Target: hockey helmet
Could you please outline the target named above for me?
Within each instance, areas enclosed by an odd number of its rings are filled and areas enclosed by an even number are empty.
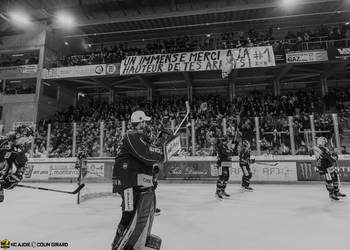
[[[248,148],[249,149],[250,148],[250,144],[248,140],[244,140],[242,141],[242,145],[244,148]]]
[[[319,137],[317,140],[317,146],[324,146],[322,147],[326,146],[326,145],[328,142],[327,138],[323,137]]]
[[[23,125],[18,127],[17,127],[14,132],[14,146],[22,151],[27,152],[30,148],[32,144],[33,140],[34,133],[33,129],[28,126]]]

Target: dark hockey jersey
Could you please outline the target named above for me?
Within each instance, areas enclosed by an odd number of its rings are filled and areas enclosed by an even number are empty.
[[[232,151],[229,147],[222,142],[219,142],[217,146],[218,161],[217,162],[218,166],[221,166],[221,162],[226,162],[231,160],[230,157],[231,157],[233,152]]]
[[[121,145],[117,154],[113,171],[113,178],[115,182],[118,187],[118,192],[131,187],[144,186],[148,184],[153,186],[152,180],[153,174],[152,170],[154,164],[158,163],[164,159],[163,149],[155,146],[148,142],[147,137],[139,132],[135,131],[127,132],[122,141],[122,145]]]
[[[12,148],[10,144],[6,139],[2,139],[1,141],[0,139],[0,178],[4,178],[9,174],[14,174],[21,179],[25,170],[25,167],[28,160],[24,152],[17,152]],[[13,165],[15,165],[16,169],[13,169]]]
[[[337,156],[332,154],[327,147],[314,147],[314,149],[316,160],[316,165],[320,170],[324,170],[333,166],[333,165],[336,161]]]
[[[242,165],[249,165],[251,162],[250,158],[251,150],[249,149],[242,149],[239,155],[239,164]]]

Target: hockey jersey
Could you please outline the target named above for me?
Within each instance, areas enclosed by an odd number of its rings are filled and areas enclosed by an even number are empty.
[[[320,170],[324,170],[333,166],[334,163],[336,162],[337,156],[331,153],[328,148],[324,147],[314,147],[314,151],[316,159],[316,165]]]
[[[153,185],[152,181],[153,177],[153,165],[160,162],[164,159],[164,154],[162,148],[154,146],[148,141],[147,136],[137,131],[128,131],[124,137],[121,145],[117,154],[113,171],[113,178],[118,188],[118,192],[128,188],[140,186],[146,186],[141,183],[144,182],[150,182],[149,185]]]
[[[250,158],[251,150],[249,149],[242,149],[239,155],[239,164],[242,165],[249,165],[251,162]]]
[[[221,162],[228,161],[232,160],[229,158],[231,157],[233,152],[232,151],[228,146],[221,142],[219,142],[217,146],[218,161],[217,162],[218,166],[221,166]]]

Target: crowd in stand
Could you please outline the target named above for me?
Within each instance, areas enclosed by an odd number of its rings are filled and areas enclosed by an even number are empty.
[[[349,97],[342,92],[330,94],[336,96],[335,101],[326,106],[320,97],[316,96],[310,91],[278,96],[264,96],[259,93],[254,93],[248,97],[236,97],[232,103],[221,96],[209,96],[195,97],[191,105],[191,113],[190,118],[194,120],[195,127],[196,155],[215,155],[215,144],[218,138],[223,138],[225,134],[237,140],[243,138],[250,141],[255,151],[256,147],[256,124],[255,117],[258,117],[261,151],[273,154],[291,154],[291,143],[290,138],[288,116],[293,116],[293,131],[297,154],[308,154],[311,145],[310,120],[309,114],[315,114],[315,127],[318,137],[321,133],[331,140],[334,133],[332,116],[324,113],[325,109],[341,112],[345,109],[344,102],[349,101]],[[69,109],[63,112],[59,112],[50,120],[41,122],[38,127],[35,145],[35,152],[37,156],[47,155],[51,157],[66,157],[72,155],[73,122],[76,122],[76,150],[86,149],[90,156],[99,156],[101,151],[100,137],[101,133],[101,121],[103,121],[103,146],[102,150],[105,156],[110,156],[114,154],[122,137],[122,121],[126,121],[126,130],[130,128],[129,120],[132,112],[139,109],[144,110],[147,114],[152,116],[152,120],[150,133],[154,138],[159,130],[165,128],[170,129],[172,121],[177,126],[185,114],[185,97],[161,97],[149,102],[144,98],[121,100],[112,104],[100,104],[92,102],[88,105]],[[191,154],[192,150],[190,128],[181,130],[183,140],[184,154]],[[49,122],[51,126],[50,147],[46,151],[47,129]],[[224,128],[223,124],[224,118],[226,121]]]
[[[39,59],[38,56],[20,57],[15,57],[8,55],[0,55],[0,67],[4,67],[17,66],[25,65],[38,64]]]
[[[6,84],[4,94],[9,95],[27,94],[30,94],[35,93],[35,86],[26,84],[18,84],[14,85],[10,84]]]
[[[63,56],[53,63],[52,67],[82,65],[108,63],[114,63],[119,62],[127,56],[166,53],[185,52],[216,49],[230,49],[234,48],[255,46],[272,45],[276,55],[282,55],[286,52],[291,50],[295,51],[299,50],[318,49],[324,47],[323,41],[347,39],[350,39],[350,27],[346,25],[333,27],[328,27],[321,25],[315,30],[303,32],[288,32],[283,39],[275,39],[273,35],[273,29],[271,28],[263,32],[251,29],[247,32],[227,32],[217,35],[212,35],[208,34],[200,37],[187,37],[189,36],[159,40],[154,40],[150,42],[143,42],[137,45],[128,42],[92,49],[88,50],[84,55],[77,55]],[[345,45],[343,41],[335,41],[333,46],[338,46]]]

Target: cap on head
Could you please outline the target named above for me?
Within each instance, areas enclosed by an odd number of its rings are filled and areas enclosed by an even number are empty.
[[[145,121],[150,121],[151,119],[150,117],[146,116],[144,112],[139,110],[134,112],[133,112],[131,116],[131,123],[139,123]]]

